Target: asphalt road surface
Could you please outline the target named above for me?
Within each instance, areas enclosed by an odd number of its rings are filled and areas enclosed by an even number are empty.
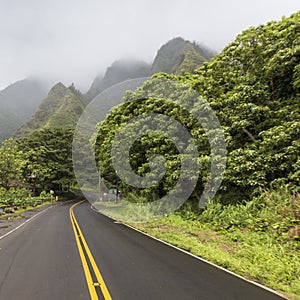
[[[8,236],[0,240],[0,300],[23,300],[98,299],[135,300],[202,299],[273,300],[282,298],[268,291],[203,262],[164,244],[150,238],[91,210],[89,204],[86,202],[73,207],[74,216],[70,218],[69,211],[72,204],[68,203],[50,208]]]

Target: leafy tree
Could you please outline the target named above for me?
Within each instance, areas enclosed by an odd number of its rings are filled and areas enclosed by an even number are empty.
[[[299,182],[295,176],[298,166],[297,161],[299,154],[299,125],[300,114],[299,105],[299,87],[298,83],[300,58],[299,52],[300,38],[300,13],[296,13],[290,17],[278,22],[273,22],[254,28],[250,28],[241,34],[218,55],[213,60],[197,70],[194,75],[189,76],[190,84],[200,92],[210,103],[216,112],[227,136],[228,158],[228,165],[222,187],[223,191],[231,194],[228,201],[232,202],[232,199],[246,198],[261,187],[267,187],[287,183],[294,189],[299,189]]]
[[[18,185],[18,183],[21,179],[21,168],[24,162],[22,159],[21,152],[16,144],[13,139],[5,140],[0,148],[0,186],[8,190],[13,186]]]
[[[19,147],[23,150],[23,158],[26,162],[22,169],[23,175],[26,179],[28,184],[30,184],[39,189],[46,190],[51,189],[68,189],[74,184],[75,180],[73,172],[72,159],[72,147],[73,131],[70,129],[46,129],[34,132],[25,138],[18,140]]]
[[[165,86],[160,85],[161,79],[157,76],[148,82],[134,93],[127,93],[124,104],[113,109],[111,113],[106,120],[98,125],[98,133],[95,152],[102,178],[108,186],[115,186],[118,182],[118,177],[113,166],[112,159],[119,160],[112,154],[112,143],[120,128],[134,117],[150,115],[143,121],[150,124],[152,119],[151,114],[161,114],[179,122],[186,128],[195,139],[196,145],[201,155],[203,171],[202,177],[198,181],[198,190],[203,189],[204,183],[207,179],[207,170],[209,167],[209,160],[210,152],[207,137],[203,135],[203,129],[196,119],[183,108],[173,101],[176,99],[186,102],[186,105],[192,107],[192,98],[186,86],[179,84],[177,79],[175,80],[164,81]],[[166,163],[166,170],[165,175],[159,183],[155,184],[150,188],[139,189],[121,182],[120,186],[124,196],[134,193],[152,201],[165,195],[175,187],[181,173],[181,156],[174,142],[178,145],[188,145],[188,140],[179,135],[176,128],[173,123],[168,124],[163,120],[158,120],[156,124],[158,128],[162,128],[167,136],[172,136],[176,138],[172,141],[164,135],[155,132],[144,134],[135,141],[130,150],[130,155],[129,159],[131,167],[136,174],[142,177],[149,176],[152,164],[151,158],[157,154],[162,155]],[[128,136],[136,136],[136,126],[142,127],[141,123],[138,122],[133,125],[128,126],[126,130]],[[188,174],[186,180],[197,176],[191,172],[186,171]],[[151,98],[152,93],[154,95],[164,95],[167,99],[161,98]],[[200,131],[202,134],[201,138],[195,138]],[[122,150],[122,140],[117,147]],[[150,97],[145,99],[145,94]],[[158,179],[154,176],[153,180]]]

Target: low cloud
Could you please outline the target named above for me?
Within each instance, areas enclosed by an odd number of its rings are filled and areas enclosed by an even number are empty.
[[[299,0],[284,1],[276,0],[249,0],[245,1],[231,0],[225,2],[221,0],[203,1],[192,0],[182,1],[170,1],[130,0],[126,1],[116,0],[107,1],[91,0],[26,0],[0,0],[0,36],[1,40],[0,55],[0,89],[17,80],[30,76],[37,76],[52,82],[62,81],[66,84],[73,82],[82,90],[86,90],[96,75],[104,71],[113,61],[122,57],[135,57],[151,63],[160,46],[172,38],[178,36],[201,43],[218,51],[235,38],[238,33],[252,25],[257,25],[274,19],[278,20],[284,15],[288,16],[299,9]]]

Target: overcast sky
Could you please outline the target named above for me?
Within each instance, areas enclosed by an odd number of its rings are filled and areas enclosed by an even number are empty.
[[[196,41],[219,51],[231,41],[244,29],[273,20],[280,20],[282,16],[287,16],[300,10],[300,0],[167,0],[0,0],[0,89],[18,80],[34,75],[49,79],[53,82],[61,81],[67,85],[73,82],[83,91],[87,89],[97,74],[103,72],[114,60],[124,57],[132,57],[151,62],[160,46],[172,38],[179,36],[192,41]]]

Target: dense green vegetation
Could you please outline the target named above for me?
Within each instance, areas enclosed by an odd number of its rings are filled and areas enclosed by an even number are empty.
[[[72,156],[72,149],[73,129],[43,129],[45,130],[36,131],[24,138],[15,141],[11,139],[5,141],[0,148],[0,206],[14,207],[31,205],[42,198],[46,191],[54,190],[57,195],[64,191],[69,191],[71,187],[75,185],[75,178],[73,173]],[[33,198],[30,196],[39,196],[41,192],[43,194],[38,198]]]
[[[30,209],[37,206],[55,199],[51,195],[51,194],[44,191],[38,196],[32,196],[30,190],[23,188],[11,188],[7,190],[3,188],[0,188],[0,210],[1,208],[0,214],[11,214],[23,211],[27,209]]]
[[[17,141],[18,142],[18,146],[22,151],[23,166],[21,169],[22,175],[27,184],[33,185],[35,189],[44,190],[54,189],[55,190],[69,190],[75,181],[73,172],[72,159],[72,149],[73,129],[45,129],[34,132],[30,135]]]
[[[270,187],[286,183],[295,191],[299,190],[300,122],[299,87],[300,37],[299,29],[300,13],[294,15],[279,22],[272,22],[266,25],[248,29],[237,37],[235,41],[229,45],[210,63],[206,64],[190,77],[190,82],[210,103],[216,112],[227,136],[228,164],[223,187],[223,191],[230,191],[237,190],[239,195],[242,190],[249,195],[259,187]]]
[[[99,125],[99,133],[96,148],[100,169],[104,179],[114,185],[117,180],[110,157],[112,141],[119,129],[131,118],[151,112],[162,113],[182,122],[192,135],[198,147],[200,165],[205,166],[193,197],[197,199],[197,194],[203,187],[207,178],[207,170],[211,160],[206,135],[197,122],[182,109],[171,102],[176,99],[178,103],[189,103],[190,111],[202,111],[201,102],[192,100],[186,86],[188,85],[208,101],[217,115],[224,130],[227,144],[228,162],[223,182],[218,194],[218,199],[224,203],[232,203],[250,199],[259,193],[261,188],[277,187],[287,184],[291,190],[297,192],[299,188],[300,160],[300,123],[299,86],[300,36],[300,13],[278,22],[274,22],[247,30],[240,35],[218,55],[198,69],[195,74],[178,77],[173,75],[156,75],[135,92],[126,95],[124,104],[114,109],[105,121]],[[153,189],[146,191],[148,201],[169,191],[178,177],[180,157],[173,145],[163,137],[143,136],[131,148],[130,158],[133,169],[142,177],[149,173],[149,160],[153,154],[160,154],[167,158],[169,168],[162,182]],[[124,186],[125,193],[134,191]],[[135,189],[136,193],[146,196],[139,189]],[[165,85],[160,84],[162,77]]]
[[[0,149],[0,187],[9,190],[10,186],[18,185],[18,182],[21,178],[21,171],[23,160],[22,162],[21,155],[22,153],[15,143],[12,139],[7,139],[3,144]]]
[[[81,93],[72,85],[68,88],[59,83],[54,86],[33,115],[14,135],[22,137],[18,139],[9,139],[3,142],[0,148],[0,188],[2,188],[0,195],[0,205],[9,210],[17,209],[20,207],[24,208],[29,205],[33,206],[40,202],[44,198],[43,194],[52,190],[57,194],[61,194],[64,191],[69,191],[75,182],[72,163],[72,149],[73,131],[78,119],[82,112],[85,106],[83,102]]]
[[[112,148],[112,142],[120,128],[134,117],[140,116],[146,113],[156,113],[175,118],[187,127],[193,127],[199,129],[199,125],[193,117],[189,116],[188,112],[183,109],[172,101],[149,99],[145,100],[141,100],[128,102],[114,109],[111,115],[101,124],[99,124],[99,133],[96,145],[96,154],[103,179],[108,186],[115,186],[118,181],[111,158]],[[180,171],[181,163],[178,150],[170,140],[156,133],[150,133],[137,139],[131,149],[130,162],[131,166],[136,173],[141,176],[147,175],[150,171],[151,163],[150,158],[156,154],[162,154],[167,161],[165,177],[159,183],[151,187],[143,189],[138,189],[123,182],[119,183],[123,196],[130,200],[133,193],[142,197],[139,201],[152,201],[165,195],[168,191],[174,187],[180,175]],[[209,150],[206,139],[204,138],[198,143],[199,151],[202,146],[202,152],[209,156]],[[127,134],[134,136],[136,132],[136,127],[127,127]],[[148,89],[156,88],[157,81],[151,81],[147,86]],[[188,179],[195,175],[192,169],[188,175]],[[199,190],[203,187],[201,179],[199,179]],[[164,120],[159,127],[165,128]],[[169,126],[169,130],[176,130],[175,127]],[[128,94],[127,97],[136,97],[136,95]],[[203,140],[207,143],[200,145]],[[149,123],[152,117],[153,116],[149,116]],[[118,145],[120,150],[123,145]],[[177,95],[171,95],[173,98]],[[143,98],[138,96],[138,99]]]

